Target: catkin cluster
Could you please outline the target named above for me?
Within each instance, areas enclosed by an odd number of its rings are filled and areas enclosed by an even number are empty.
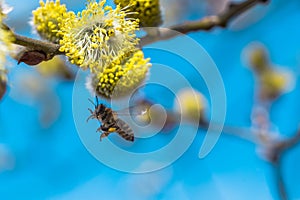
[[[142,51],[137,48],[139,40],[135,32],[139,30],[139,24],[141,19],[132,17],[133,12],[121,5],[116,5],[115,10],[110,6],[105,5],[105,0],[97,2],[93,0],[87,2],[85,9],[76,14],[71,11],[67,11],[66,5],[61,5],[59,0],[55,1],[40,2],[40,7],[33,11],[33,24],[35,29],[41,37],[52,42],[60,44],[60,51],[64,53],[68,58],[70,62],[84,69],[89,69],[91,73],[91,79],[89,88],[92,88],[95,93],[106,98],[119,97],[125,96],[144,81],[148,72],[150,66],[149,59],[145,59]]]

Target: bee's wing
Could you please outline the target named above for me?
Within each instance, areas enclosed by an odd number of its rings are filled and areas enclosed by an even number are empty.
[[[113,111],[115,117],[120,116],[134,116],[143,115],[149,111],[146,108],[142,110],[141,109],[139,110],[135,108],[134,110],[133,107],[132,108],[128,108],[116,111]]]
[[[119,135],[126,140],[130,141],[134,141],[134,135],[133,131],[129,126],[127,123],[122,120],[118,118],[116,121],[117,124],[120,129],[118,132]]]

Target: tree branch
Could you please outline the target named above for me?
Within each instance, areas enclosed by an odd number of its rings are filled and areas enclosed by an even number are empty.
[[[197,21],[185,22],[181,24],[173,26],[166,28],[160,28],[159,32],[156,36],[150,35],[144,36],[146,37],[141,38],[140,43],[140,47],[144,46],[151,43],[162,40],[166,40],[176,36],[180,34],[185,34],[191,32],[197,31],[204,30],[208,31],[215,27],[220,27],[225,28],[230,20],[239,15],[245,12],[254,6],[261,3],[267,3],[269,0],[247,0],[240,3],[230,3],[227,10],[222,13],[218,15],[207,16],[202,19]]]
[[[41,52],[46,55],[46,60],[50,60],[51,59],[56,55],[63,54],[59,51],[60,45],[45,41],[41,40],[34,39],[24,36],[16,34],[10,27],[3,23],[1,24],[2,28],[3,28],[9,31],[10,31],[14,38],[13,43],[21,46],[26,47],[26,50],[31,51]]]
[[[282,173],[282,164],[281,162],[283,153],[287,150],[289,150],[294,147],[300,143],[300,128],[295,135],[290,138],[286,139],[282,139],[278,141],[276,141],[266,146],[265,146],[267,153],[268,157],[267,158],[269,162],[271,162],[274,173],[274,174],[276,181],[276,185],[278,190],[278,194],[281,200],[288,200],[288,194],[284,180]]]
[[[62,54],[59,50],[60,46],[57,44],[40,40],[38,40],[30,38],[13,33],[15,38],[14,42],[15,44],[23,46],[29,49],[29,50],[42,51],[46,56],[47,60],[48,60],[55,56],[55,55]]]
[[[243,13],[254,6],[260,3],[265,3],[269,0],[247,0],[240,3],[230,3],[227,10],[219,15],[215,15],[206,17],[198,21],[188,22],[166,28],[160,28],[159,33],[154,36],[150,34],[140,39],[140,48],[148,44],[161,40],[166,40],[176,36],[180,33],[184,34],[195,31],[206,30],[208,31],[214,27],[226,27],[229,21],[235,17]],[[34,39],[19,35],[15,33],[7,26],[4,23],[3,25],[6,29],[11,31],[15,38],[14,43],[25,47],[29,50],[34,51],[38,51],[44,53],[46,57],[46,60],[52,59],[54,55],[62,54],[59,50],[60,45],[49,42],[35,39]],[[170,31],[170,29],[173,30],[175,31]]]
[[[276,181],[276,186],[278,190],[278,194],[281,200],[287,200],[289,199],[288,196],[286,187],[283,179],[281,167],[281,160],[279,160],[274,163],[272,163],[272,166],[274,174]]]

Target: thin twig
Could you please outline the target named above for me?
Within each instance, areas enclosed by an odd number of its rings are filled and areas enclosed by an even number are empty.
[[[229,22],[234,18],[245,12],[256,5],[262,3],[268,2],[268,0],[247,0],[240,3],[230,3],[227,10],[222,13],[218,15],[207,16],[202,19],[197,21],[185,22],[181,24],[173,26],[166,28],[160,28],[157,36],[147,35],[141,39],[140,43],[140,47],[144,46],[151,43],[162,40],[166,40],[176,36],[180,34],[185,34],[191,32],[203,30],[208,31],[215,27],[220,27],[225,28]]]
[[[278,194],[281,200],[287,200],[289,199],[288,196],[286,187],[283,179],[281,167],[281,158],[274,163],[272,163],[272,167],[273,167],[274,174],[276,181],[276,185],[278,189]]]
[[[242,127],[232,126],[224,124],[222,127],[222,133],[226,134],[226,135],[235,137],[255,144],[257,139],[256,139],[255,135],[252,134],[251,128],[246,127]],[[211,131],[212,130],[219,130],[220,125],[216,124],[212,122],[211,124],[205,123],[200,123],[198,127],[199,129],[208,130],[210,124]]]
[[[205,30],[209,30],[215,27],[226,27],[229,21],[235,17],[243,13],[257,4],[262,3],[268,2],[268,0],[247,0],[240,3],[232,3],[229,5],[227,10],[219,15],[209,16],[202,19],[198,21],[188,22],[166,28],[160,28],[158,36],[148,35],[142,38],[140,42],[140,48],[146,45],[160,40],[164,40],[169,39],[176,36],[180,33],[184,34],[195,31]],[[14,43],[25,47],[31,50],[41,51],[45,54],[47,59],[51,59],[54,55],[63,54],[59,50],[60,45],[40,40],[34,39],[19,35],[15,33],[7,26],[4,24],[2,25],[12,32],[15,37]]]
[[[43,52],[46,56],[47,61],[48,60],[52,58],[56,55],[63,54],[59,51],[60,45],[45,41],[35,39],[20,35],[16,33],[8,26],[5,24],[3,23],[1,24],[2,28],[3,28],[9,31],[10,31],[14,38],[13,43],[21,46],[26,47],[27,50],[35,51],[39,51]]]
[[[266,146],[266,151],[268,151],[268,161],[271,162],[274,173],[274,175],[276,179],[276,183],[278,190],[278,194],[281,200],[288,200],[288,194],[284,180],[282,173],[282,162],[281,164],[283,154],[288,150],[292,149],[294,147],[300,143],[300,130],[298,130],[296,134],[292,137],[287,139],[282,139]]]
[[[40,40],[34,39],[19,35],[15,33],[14,34],[15,39],[14,42],[15,44],[20,45],[26,47],[31,50],[41,51],[44,52],[47,58],[47,59],[51,59],[54,56],[59,54],[63,54],[59,51],[60,46],[57,44]]]

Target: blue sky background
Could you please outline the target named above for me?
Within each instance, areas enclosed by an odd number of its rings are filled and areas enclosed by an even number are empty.
[[[130,174],[114,170],[97,161],[86,149],[78,136],[73,117],[72,102],[73,83],[68,81],[48,80],[41,78],[33,68],[23,64],[17,65],[11,60],[10,89],[0,104],[0,199],[143,199],[192,199],[227,200],[278,199],[270,165],[258,156],[254,145],[238,139],[222,135],[212,152],[204,159],[198,159],[198,152],[203,140],[203,135],[198,135],[190,147],[181,158],[171,165],[159,171],[143,174]],[[227,109],[226,124],[238,126],[250,126],[250,115],[253,104],[254,86],[253,73],[247,67],[241,56],[244,48],[253,41],[260,42],[268,48],[271,61],[279,68],[290,70],[295,76],[295,88],[292,92],[284,94],[272,105],[271,120],[281,133],[287,136],[294,135],[300,120],[298,100],[300,96],[298,80],[300,60],[300,0],[273,0],[267,7],[259,6],[252,10],[245,16],[234,21],[228,29],[215,29],[210,32],[193,33],[188,35],[201,44],[217,65],[224,81],[227,98]],[[300,199],[300,183],[299,162],[300,147],[295,147],[284,157],[283,174],[291,199]],[[14,7],[8,23],[12,25],[18,33],[29,35],[30,28],[27,22],[31,16],[31,11],[38,6],[38,1],[29,0],[25,1],[10,0],[8,3]],[[166,64],[190,76],[191,83],[209,99],[209,94],[203,81],[195,79],[184,61],[176,60],[170,55],[163,55],[149,51],[145,51],[146,56],[150,57],[153,62]],[[149,98],[158,99],[171,109],[173,101],[161,91],[149,88],[146,93]],[[83,1],[64,0],[68,8],[78,11],[84,7]],[[41,110],[47,113],[52,110],[53,123],[40,125]],[[206,13],[200,9],[196,14],[191,6],[187,8],[192,10],[184,19],[197,19]],[[162,144],[166,139],[164,134],[148,145],[156,147]],[[35,88],[34,92],[28,90],[29,86]],[[200,8],[202,3],[194,2]]]

